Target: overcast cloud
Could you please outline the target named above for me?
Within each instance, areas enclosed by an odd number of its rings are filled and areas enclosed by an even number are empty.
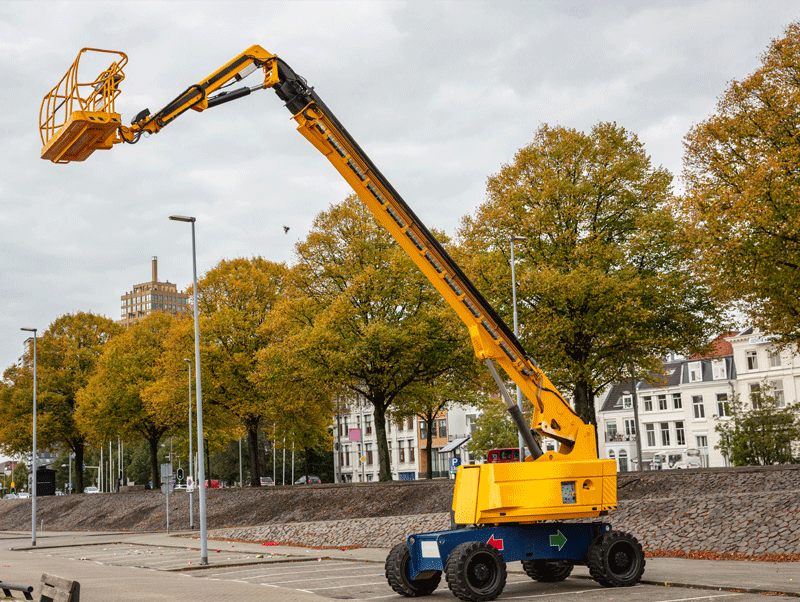
[[[587,130],[600,121],[614,121],[639,135],[654,163],[680,174],[683,137],[691,125],[709,116],[729,80],[746,76],[758,66],[760,53],[800,14],[796,1],[540,2],[528,1],[488,2],[12,2],[0,3],[0,153],[3,166],[0,192],[0,370],[14,363],[23,351],[23,326],[44,330],[60,315],[84,310],[120,319],[119,298],[134,284],[150,280],[150,256],[159,257],[159,277],[185,287],[191,283],[191,245],[189,225],[168,221],[169,214],[197,215],[198,270],[201,275],[224,258],[258,255],[292,263],[294,244],[305,237],[316,214],[347,196],[349,187],[293,127],[289,114],[270,90],[199,114],[188,112],[155,137],[94,154],[87,162],[57,165],[39,159],[38,113],[43,95],[58,82],[83,46],[124,51],[130,59],[117,108],[126,124],[142,108],[157,109],[251,45],[258,44],[281,57],[308,80],[427,226],[453,234],[460,219],[484,200],[486,178],[500,169],[543,123]]]

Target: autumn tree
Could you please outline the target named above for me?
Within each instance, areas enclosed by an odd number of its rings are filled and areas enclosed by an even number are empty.
[[[358,199],[353,194],[341,203],[318,215],[307,238],[296,246],[298,262],[293,274],[293,290],[282,313],[290,340],[286,347],[298,359],[295,364],[309,380],[333,386],[338,396],[362,398],[373,406],[381,480],[392,480],[385,426],[387,409],[410,397],[414,383],[432,382],[446,373],[472,370],[475,361],[465,330],[453,327],[454,315],[421,273]]]
[[[86,436],[74,419],[78,393],[87,383],[107,342],[122,331],[122,327],[105,317],[83,312],[60,316],[42,333],[37,342],[37,446],[41,449],[56,449],[67,446],[74,453],[76,465],[83,465]],[[13,382],[11,389],[3,393],[4,420],[0,424],[0,437],[9,453],[31,449],[31,429],[18,429],[19,422],[32,423],[32,361],[20,368],[12,367],[3,377]],[[77,491],[83,491],[83,474],[78,472],[76,477]],[[28,357],[34,357],[31,349]]]
[[[687,190],[679,205],[688,226],[687,242],[697,254],[696,276],[709,284],[721,299],[733,303],[763,330],[776,334],[786,343],[800,341],[800,220],[800,139],[797,134],[800,124],[800,22],[788,26],[783,37],[773,41],[761,58],[761,66],[743,81],[733,80],[718,101],[715,114],[691,129],[685,140],[685,177]]]
[[[124,332],[108,342],[86,387],[78,393],[75,421],[92,442],[101,443],[119,435],[127,439],[143,438],[149,444],[151,479],[154,487],[160,486],[160,472],[158,458],[159,443],[164,435],[176,424],[185,422],[184,405],[170,408],[154,405],[151,400],[158,395],[159,359],[163,352],[165,339],[175,318],[162,312],[155,312],[132,325]]]
[[[464,218],[460,230],[462,248],[459,255],[473,280],[507,322],[512,316],[509,241],[512,236],[527,237],[515,245],[520,341],[558,387],[568,391],[583,422],[595,424],[594,395],[626,372],[624,367],[634,362],[644,370],[655,369],[666,352],[699,348],[718,327],[718,312],[701,284],[694,281],[685,266],[692,256],[679,243],[679,230],[668,206],[671,196],[671,175],[663,168],[654,168],[636,136],[613,123],[599,123],[586,133],[563,127],[540,126],[532,143],[518,151],[513,160],[488,180],[487,199],[473,216]]]
[[[258,434],[270,414],[266,398],[252,380],[258,350],[271,344],[261,327],[285,292],[286,267],[282,264],[269,261],[260,257],[224,260],[208,271],[198,283],[198,309],[203,318],[201,339],[205,350],[203,364],[204,401],[224,408],[238,420],[246,432],[251,471],[251,486],[260,486],[261,468],[258,461]]]
[[[793,463],[791,443],[800,440],[800,406],[793,404],[784,406],[768,383],[763,383],[751,392],[749,403],[736,396],[731,403],[731,418],[727,420],[717,419],[715,430],[720,436],[720,443],[716,446],[734,466],[769,465],[780,463]]]
[[[426,445],[425,452],[427,464],[426,479],[433,479],[433,450],[432,441],[435,430],[434,425],[439,418],[444,417],[449,409],[457,405],[477,405],[481,397],[481,393],[488,383],[480,377],[486,373],[476,361],[465,364],[459,364],[449,371],[432,380],[421,380],[410,386],[407,393],[394,409],[391,416],[396,420],[415,415],[426,425]],[[451,318],[449,322],[451,327],[456,329],[463,328],[456,320]]]

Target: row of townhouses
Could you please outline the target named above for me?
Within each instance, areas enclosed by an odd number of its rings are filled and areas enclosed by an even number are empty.
[[[663,378],[656,383],[637,377],[634,390],[633,381],[617,383],[596,401],[600,457],[616,459],[619,471],[664,469],[689,467],[697,463],[706,467],[728,466],[727,460],[718,449],[719,435],[714,428],[721,421],[730,420],[732,399],[736,396],[747,407],[752,404],[751,393],[766,384],[770,387],[782,407],[800,400],[800,357],[796,350],[781,350],[762,332],[749,328],[740,332],[721,336],[714,342],[712,351],[706,355],[668,361],[663,364]],[[641,436],[641,459],[638,458],[636,439]],[[638,425],[634,412],[634,391],[638,408]]]
[[[335,416],[334,431],[334,470],[338,482],[362,482],[377,481],[379,477],[379,464],[373,406],[366,404],[351,404],[347,412]],[[451,458],[458,458],[458,463],[471,463],[476,460],[470,456],[465,444],[469,441],[479,410],[467,405],[455,407],[441,413],[434,422],[432,436],[432,472],[434,477],[452,476]],[[427,473],[427,422],[417,417],[412,417],[401,420],[386,419],[387,436],[393,480],[414,480],[425,477]]]
[[[794,350],[781,350],[762,332],[749,328],[716,338],[708,355],[668,360],[662,366],[663,376],[653,381],[638,376],[634,387],[632,381],[615,384],[596,400],[600,457],[616,460],[619,471],[654,470],[696,466],[719,467],[729,464],[718,448],[719,436],[715,429],[719,421],[731,420],[731,400],[736,396],[747,405],[751,403],[751,392],[767,384],[783,406],[800,400],[800,355]],[[335,477],[341,482],[377,481],[379,472],[377,444],[372,405],[354,403],[348,411],[335,417],[334,444]],[[481,411],[472,406],[456,406],[436,418],[432,442],[432,470],[434,477],[453,476],[452,458],[463,464],[484,461],[471,456],[465,447]],[[386,420],[393,480],[412,480],[426,477],[426,422],[415,417],[400,421]],[[641,435],[641,460],[638,456],[636,439]],[[634,398],[638,406],[638,423],[633,409]],[[545,441],[546,449],[555,449],[552,441]]]

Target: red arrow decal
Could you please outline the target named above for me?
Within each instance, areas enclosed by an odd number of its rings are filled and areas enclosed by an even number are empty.
[[[489,540],[487,541],[488,545],[490,545],[501,551],[505,548],[504,547],[503,539],[496,539],[495,540],[494,535],[491,535]]]

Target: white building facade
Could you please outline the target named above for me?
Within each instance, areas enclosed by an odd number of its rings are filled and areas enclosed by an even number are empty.
[[[800,357],[795,351],[779,350],[770,338],[750,328],[738,333],[720,337],[713,344],[713,351],[705,357],[694,357],[664,363],[662,376],[651,380],[637,379],[635,394],[639,414],[637,426],[633,408],[634,398],[632,382],[614,384],[599,400],[597,409],[599,449],[601,457],[615,459],[619,471],[663,469],[684,466],[685,455],[698,456],[700,465],[707,467],[728,466],[728,461],[717,448],[720,438],[714,427],[721,421],[730,420],[731,400],[737,395],[747,408],[752,390],[767,385],[775,391],[782,405],[797,402],[800,388]],[[636,438],[641,437],[642,458],[638,458]]]
[[[338,482],[365,482],[378,481],[380,470],[374,415],[374,408],[370,403],[354,403],[348,405],[344,411],[334,416],[334,472]],[[425,440],[424,421],[415,416],[398,420],[387,417],[386,430],[392,476],[392,480],[414,480],[425,477],[426,467],[423,459]],[[433,459],[436,476],[441,477],[446,475],[450,457],[458,456],[462,463],[469,463],[471,459],[465,445],[468,440],[479,412],[474,407],[456,405],[436,418],[437,433],[433,447]],[[439,451],[456,446],[453,450],[443,453]]]

